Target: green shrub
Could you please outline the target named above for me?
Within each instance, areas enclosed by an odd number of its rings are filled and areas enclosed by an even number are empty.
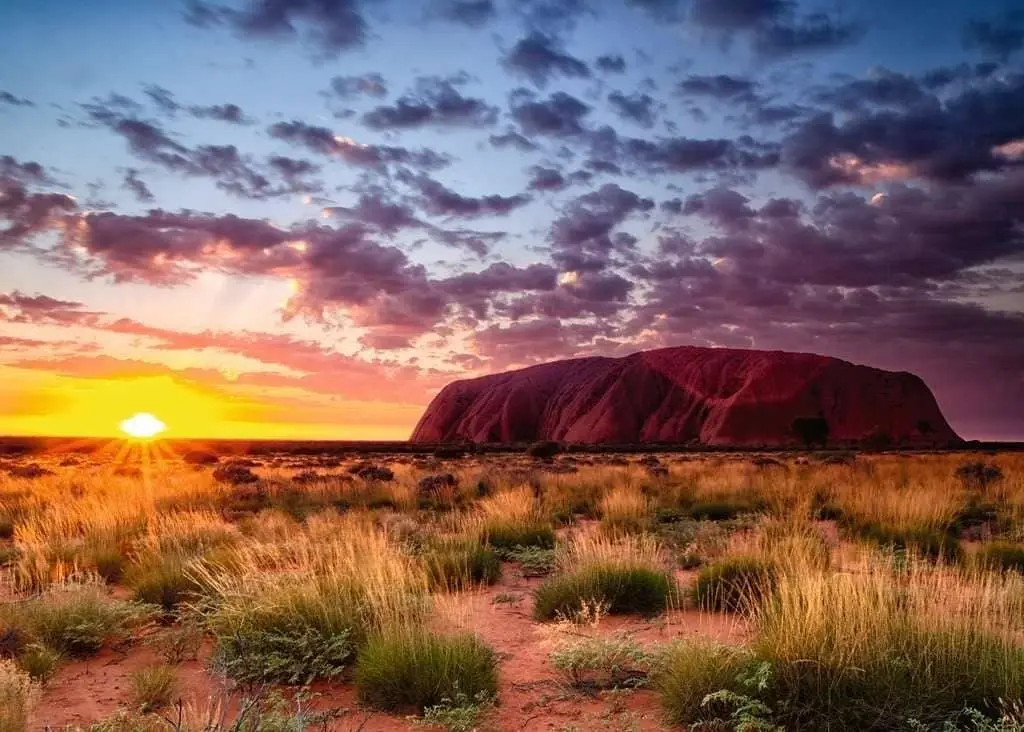
[[[215,629],[217,647],[214,664],[232,678],[243,683],[264,683],[307,684],[315,680],[337,678],[344,670],[355,652],[351,627],[336,627],[336,618],[288,617],[279,613],[255,611],[247,618],[245,624],[228,631],[224,628]]]
[[[739,693],[743,688],[739,677],[752,661],[749,651],[704,641],[679,641],[668,648],[660,660],[653,680],[667,714],[672,721],[682,725],[720,720],[717,711],[704,704],[704,699],[710,695],[724,690]]]
[[[155,712],[168,706],[172,701],[177,689],[178,683],[177,673],[173,667],[166,665],[158,665],[138,670],[132,674],[133,699],[137,708],[144,714]]]
[[[527,523],[494,523],[487,526],[485,538],[488,544],[496,550],[508,550],[518,547],[537,547],[545,549],[552,549],[555,544],[555,536],[553,528],[548,524],[540,521]]]
[[[41,683],[46,683],[54,674],[62,659],[62,655],[57,651],[39,643],[31,643],[18,654],[16,661],[19,667],[29,674],[32,679]]]
[[[553,666],[576,688],[592,690],[618,688],[636,688],[645,684],[652,665],[652,657],[633,641],[625,637],[613,637],[609,638],[594,637],[575,642],[565,644],[553,651],[550,658]]]
[[[770,592],[774,582],[775,570],[770,562],[756,557],[726,557],[701,568],[692,591],[693,598],[698,609],[710,611],[744,612],[752,609]]]
[[[546,620],[558,617],[572,618],[586,605],[596,604],[605,607],[610,614],[640,613],[646,615],[653,615],[666,610],[675,586],[670,576],[665,572],[645,567],[595,563],[580,569],[548,578],[535,592],[535,603],[534,614],[537,619]]]
[[[983,546],[975,556],[978,562],[986,566],[995,568],[1004,571],[1012,571],[1024,573],[1024,546],[1007,542],[993,542]]]
[[[216,639],[215,664],[233,678],[244,683],[266,683],[306,684],[316,679],[334,679],[343,672],[365,635],[366,617],[362,596],[341,579],[313,578],[266,588],[262,596],[232,595],[207,615],[207,626]]]
[[[125,582],[133,591],[136,600],[161,607],[166,612],[171,612],[182,603],[196,597],[200,587],[188,572],[188,561],[176,555],[165,556],[150,556],[131,566],[126,573]]]
[[[855,524],[850,528],[864,538],[877,544],[881,547],[898,552],[913,552],[925,557],[936,560],[957,561],[962,557],[962,549],[956,537],[949,531],[921,526],[900,528],[875,523]]]
[[[145,618],[147,614],[145,610],[134,604],[109,600],[98,588],[86,586],[81,588],[59,589],[18,604],[0,605],[0,628],[15,629],[27,643],[39,643],[61,654],[73,657],[85,657],[93,654],[107,642],[125,637],[132,625]]]
[[[530,577],[538,577],[550,574],[555,565],[555,553],[554,549],[548,549],[535,546],[516,546],[509,549],[499,550],[498,555],[506,561],[518,562],[521,566],[523,576]]]
[[[372,636],[360,653],[355,671],[355,683],[359,700],[372,707],[385,710],[413,709],[421,712],[428,707],[435,707],[462,694],[469,698],[492,697],[497,693],[496,657],[491,648],[473,635],[442,636],[421,629]]]
[[[748,503],[744,502],[721,500],[696,502],[687,508],[687,512],[690,517],[699,521],[723,521],[735,519],[741,514],[750,512],[755,509]]]
[[[158,655],[168,664],[179,664],[189,660],[197,660],[203,637],[202,628],[194,622],[184,622],[180,626],[168,628],[151,639],[150,644]]]
[[[91,550],[87,559],[93,566],[97,574],[107,583],[114,584],[121,580],[125,571],[126,560],[117,546],[103,545]]]
[[[490,585],[497,581],[501,574],[501,566],[497,555],[492,548],[472,542],[450,542],[431,548],[423,557],[431,587],[435,589],[450,590],[458,590],[482,584]]]
[[[494,705],[494,698],[486,693],[482,693],[472,698],[460,691],[454,699],[444,699],[437,705],[424,708],[422,718],[414,721],[417,726],[439,727],[447,732],[475,732],[481,729],[482,720],[490,713]]]

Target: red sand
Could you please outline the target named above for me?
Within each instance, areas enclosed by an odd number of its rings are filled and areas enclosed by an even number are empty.
[[[477,442],[516,442],[547,440],[587,443],[696,442],[709,445],[782,445],[794,443],[793,420],[799,417],[823,417],[828,421],[830,441],[858,441],[882,435],[901,445],[940,445],[959,439],[947,423],[927,385],[915,374],[884,371],[818,355],[748,350],[678,347],[637,353],[623,358],[588,358],[554,362],[515,371],[451,383],[438,394],[421,417],[411,439],[418,442],[472,441]]]

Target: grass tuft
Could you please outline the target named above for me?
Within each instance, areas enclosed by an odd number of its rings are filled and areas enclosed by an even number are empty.
[[[693,600],[699,609],[709,611],[744,612],[753,610],[772,589],[776,573],[773,564],[759,557],[733,556],[720,559],[702,568],[699,573],[692,591]]]
[[[131,678],[135,705],[141,713],[146,714],[156,712],[170,705],[174,698],[178,685],[178,675],[173,667],[166,665],[157,665],[136,671]]]
[[[360,653],[355,672],[356,691],[360,700],[371,707],[386,710],[414,710],[418,712],[464,695],[469,698],[492,697],[497,693],[497,678],[496,658],[492,649],[473,635],[443,636],[419,629],[393,631],[371,637]]]

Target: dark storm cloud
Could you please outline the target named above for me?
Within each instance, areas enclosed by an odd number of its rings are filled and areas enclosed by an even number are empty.
[[[0,90],[0,104],[6,104],[11,106],[30,107],[36,106],[33,102],[25,98],[18,97],[6,91]]]
[[[482,27],[492,20],[497,17],[497,9],[493,0],[447,0],[441,4],[438,14],[445,19],[477,29]]]
[[[1005,12],[1000,18],[989,20],[972,20],[966,26],[963,33],[965,47],[972,49],[978,49],[991,56],[1004,61],[1024,47],[1024,11],[1014,10]]]
[[[620,118],[632,121],[645,128],[650,128],[654,126],[659,105],[650,95],[638,92],[628,95],[616,91],[610,93],[607,99],[613,109]]]
[[[417,201],[424,211],[431,215],[455,218],[471,218],[481,216],[505,216],[530,202],[530,196],[521,193],[513,196],[489,195],[477,197],[465,196],[450,189],[439,182],[425,175],[416,175],[400,174],[399,179],[417,190],[419,194]]]
[[[894,108],[866,108],[837,120],[833,114],[820,114],[802,123],[784,143],[784,158],[788,167],[811,186],[820,187],[842,183],[870,183],[876,180],[918,178],[941,180],[959,180],[979,172],[997,170],[1017,165],[1021,158],[1012,146],[1024,137],[1024,74],[1008,73],[999,78],[976,84],[953,96],[943,99],[930,95]],[[858,92],[865,108],[877,91],[870,85]]]
[[[155,198],[146,183],[138,177],[139,171],[133,168],[128,168],[124,173],[122,184],[122,188],[131,191],[135,197],[137,201],[145,203],[153,202]]]
[[[556,38],[537,31],[534,31],[518,41],[505,56],[502,62],[503,66],[511,73],[526,77],[537,86],[544,88],[554,75],[572,78],[587,78],[592,74],[586,63],[566,53]]]
[[[375,71],[360,75],[336,76],[331,79],[331,89],[336,96],[342,99],[352,99],[362,96],[381,98],[386,96],[388,92],[388,86],[383,76]]]
[[[512,101],[511,114],[526,135],[537,135],[557,137],[569,137],[581,135],[585,132],[584,119],[591,111],[591,107],[569,94],[560,91],[554,93],[544,100],[538,100],[528,97]]]
[[[361,144],[348,139],[335,136],[333,132],[326,128],[307,124],[298,120],[276,123],[268,128],[268,133],[271,137],[305,148],[322,155],[337,157],[354,166],[372,168],[383,168],[390,164],[398,164],[409,165],[427,170],[439,169],[449,164],[450,160],[447,156],[428,150],[409,150],[404,147]]]
[[[424,126],[447,127],[484,127],[493,125],[497,120],[498,108],[489,104],[483,99],[463,96],[451,81],[436,77],[425,77],[418,80],[415,90],[399,98],[394,105],[380,106],[363,115],[362,120],[367,126],[378,130],[415,128]]]
[[[823,12],[799,14],[797,4],[791,0],[694,0],[690,9],[690,21],[727,41],[738,35],[744,35],[749,41],[754,52],[764,57],[778,58],[800,54],[834,49],[854,43],[860,39],[865,30],[859,24],[841,21]]]
[[[188,22],[199,27],[227,25],[243,36],[252,38],[285,39],[298,37],[316,49],[318,56],[333,57],[344,51],[363,46],[368,34],[368,26],[363,16],[361,0],[247,0],[241,10],[196,0],[188,0],[185,17]]]
[[[602,55],[597,58],[594,65],[598,69],[606,73],[611,73],[620,74],[625,72],[626,68],[626,64],[625,60],[621,55],[615,54]]]

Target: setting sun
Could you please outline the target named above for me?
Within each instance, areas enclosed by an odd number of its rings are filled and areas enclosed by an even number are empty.
[[[160,419],[149,413],[136,413],[136,414],[120,423],[120,430],[130,436],[136,438],[152,438],[165,430],[166,426]]]

